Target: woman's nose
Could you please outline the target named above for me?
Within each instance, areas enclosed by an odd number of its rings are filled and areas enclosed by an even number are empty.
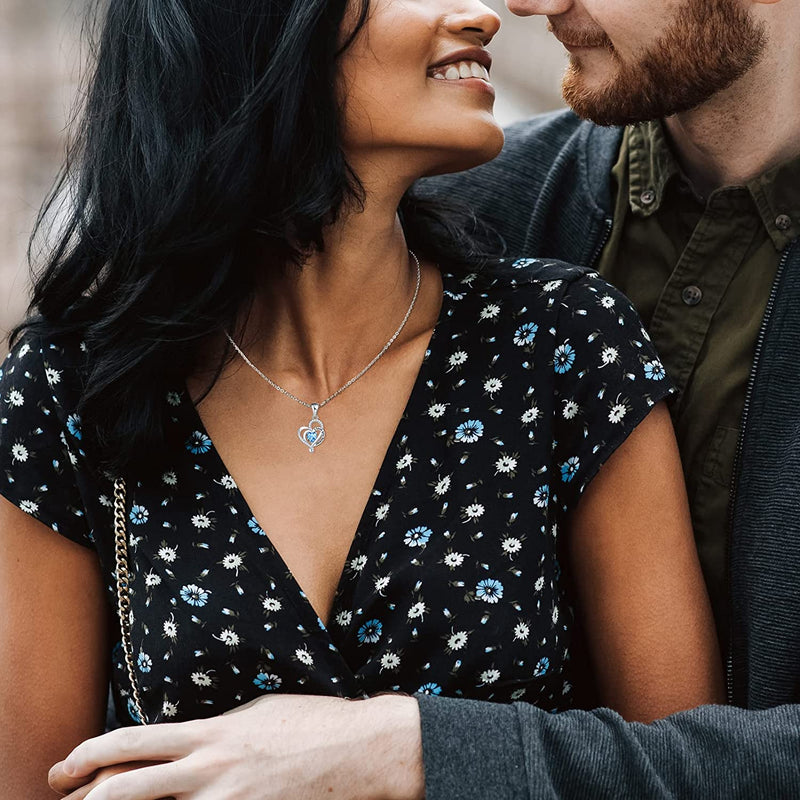
[[[473,31],[479,34],[480,39],[485,46],[497,33],[501,25],[501,20],[497,13],[483,3],[475,0],[465,3],[460,3],[461,10],[450,17],[448,21],[450,29],[456,32]]]

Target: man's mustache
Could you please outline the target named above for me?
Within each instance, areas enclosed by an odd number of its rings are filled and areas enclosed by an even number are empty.
[[[609,37],[601,30],[583,30],[560,26],[556,27],[551,21],[548,21],[548,30],[556,36],[556,38],[564,44],[579,47],[601,47],[613,50],[613,45]]]

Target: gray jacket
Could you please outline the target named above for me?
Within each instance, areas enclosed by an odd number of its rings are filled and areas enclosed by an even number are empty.
[[[748,388],[731,499],[732,514],[729,535],[732,645],[728,660],[728,686],[732,707],[702,707],[649,725],[629,724],[609,710],[575,711],[553,716],[524,703],[507,706],[453,699],[420,697],[428,800],[444,798],[800,798],[800,705],[800,659],[800,377],[800,242],[796,239],[783,253],[760,334]],[[512,255],[551,257],[592,267],[607,241],[612,222],[611,169],[618,156],[623,131],[582,122],[572,112],[560,112],[531,119],[508,130],[506,148],[497,160],[469,172],[428,181],[420,190],[429,196],[445,192],[466,201],[502,233]]]

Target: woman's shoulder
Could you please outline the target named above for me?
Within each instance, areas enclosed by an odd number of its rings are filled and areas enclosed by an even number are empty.
[[[493,315],[497,321],[504,319],[512,323],[521,313],[540,317],[543,321],[550,317],[558,321],[558,327],[569,327],[573,318],[582,317],[581,324],[594,323],[601,327],[619,322],[621,317],[638,320],[638,316],[625,295],[606,281],[593,269],[552,259],[520,257],[493,260],[479,271],[453,277],[449,293],[451,298],[464,301],[465,310],[474,306],[481,320]]]
[[[78,333],[51,335],[44,334],[33,328],[23,328],[0,367],[0,401],[5,406],[21,407],[52,404],[60,408],[72,410],[77,406],[84,386],[88,367],[87,349],[83,337]]]

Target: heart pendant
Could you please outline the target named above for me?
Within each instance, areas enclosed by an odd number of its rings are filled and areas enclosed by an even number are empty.
[[[311,404],[313,415],[307,426],[304,426],[298,429],[298,437],[303,444],[308,447],[310,453],[314,452],[315,448],[322,444],[326,435],[323,423],[318,416],[319,404]]]

